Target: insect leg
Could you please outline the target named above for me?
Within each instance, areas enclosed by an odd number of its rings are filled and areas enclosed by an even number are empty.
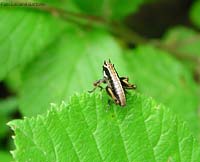
[[[91,93],[96,90],[97,87],[100,88],[101,91],[103,88],[101,85],[102,83],[106,83],[106,78],[102,78],[104,79],[101,79],[93,83],[94,86],[95,87],[91,90],[87,92]]]
[[[108,85],[106,88],[106,90],[110,97],[111,95],[112,98],[116,104],[119,104],[119,101],[115,96],[112,90]]]
[[[127,77],[120,77],[120,81],[123,87],[123,88],[128,89],[136,89],[136,85],[132,84],[128,82],[129,80],[129,78]]]

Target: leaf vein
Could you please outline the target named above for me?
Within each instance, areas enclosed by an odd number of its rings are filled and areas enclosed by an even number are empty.
[[[35,145],[36,149],[37,147],[39,151],[40,149],[40,151],[46,160],[46,152],[39,146],[38,145],[35,141],[24,132],[23,131],[19,129],[20,132],[31,141],[33,141],[31,142]],[[34,147],[33,145],[32,147]],[[30,147],[30,146],[29,145],[29,147]]]
[[[41,120],[44,127],[45,132],[46,130],[46,136],[47,134],[49,138],[52,146],[55,159],[55,162],[59,161],[58,160],[58,156],[56,147],[49,132],[46,127],[46,125],[43,120],[44,119]]]
[[[178,145],[177,150],[178,148],[179,161],[181,162],[180,148],[180,146],[178,134],[178,124],[176,126],[176,133],[177,145]],[[178,123],[178,120],[176,117],[176,123]]]
[[[130,161],[129,158],[127,151],[127,149],[125,143],[123,139],[120,125],[118,119],[117,121],[117,125],[121,139],[123,146],[124,151],[126,155],[126,158],[128,162]],[[117,116],[116,111],[117,110],[114,111],[116,116]]]
[[[146,124],[144,118],[143,110],[141,106],[141,111],[143,126],[144,124],[145,131],[149,145],[151,145],[151,143],[148,137],[149,136],[148,133]],[[152,148],[152,152],[154,160],[156,162],[156,159],[153,147],[149,147]]]
[[[104,161],[104,160],[99,150],[100,150],[95,138],[94,135],[89,127],[89,125],[86,120],[86,118],[83,112],[81,111],[82,114],[85,122],[87,125],[88,129],[92,135],[92,137],[95,142],[94,142],[97,148],[98,153],[101,160]]]
[[[64,126],[57,111],[55,111],[56,113],[54,114],[56,114],[58,119],[61,124],[60,125],[62,126],[63,130],[65,130],[67,136],[72,146],[73,151],[74,149],[75,154],[79,160],[80,162],[81,160],[79,156],[78,157],[78,152],[76,151],[75,146],[74,146],[72,141],[67,130]]]
[[[164,117],[163,112],[162,110],[162,116],[161,117],[162,119],[161,124],[160,135],[154,147],[152,148],[155,149],[159,143],[160,142],[163,130]]]

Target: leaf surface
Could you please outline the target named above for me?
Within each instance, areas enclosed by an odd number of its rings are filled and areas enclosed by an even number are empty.
[[[142,46],[133,51],[128,52],[126,56],[121,55],[122,52],[119,46],[113,38],[106,32],[95,30],[87,32],[77,29],[76,31],[72,31],[69,33],[58,43],[59,45],[50,49],[24,72],[24,81],[20,101],[20,110],[27,116],[31,116],[40,113],[45,112],[50,102],[59,103],[63,100],[67,100],[70,96],[76,92],[81,92],[91,90],[93,87],[93,82],[103,77],[102,72],[102,65],[104,60],[111,59],[115,66],[120,76],[126,76],[130,77],[130,82],[134,83],[135,82],[137,86],[137,91],[153,97],[157,100],[169,106],[179,115],[185,120],[191,123],[191,128],[196,135],[198,131],[198,120],[197,113],[198,102],[196,85],[187,69],[167,53],[150,47]],[[70,39],[66,36],[68,35]]]
[[[180,26],[171,29],[167,32],[164,38],[164,42],[168,45],[174,45],[176,49],[182,53],[187,53],[188,55],[192,55],[199,56],[200,58],[200,45],[199,47],[200,41],[200,34],[197,32],[189,28],[183,27],[184,26]]]
[[[2,150],[0,150],[0,157],[1,161],[6,162],[10,162],[12,159],[12,157],[10,153]]]
[[[24,66],[28,63],[32,61],[36,56],[40,55],[47,49],[51,46],[54,45],[62,34],[63,29],[69,28],[69,24],[63,21],[60,15],[51,11],[41,11],[37,9],[26,8],[24,5],[22,8],[15,8],[7,9],[5,6],[0,12],[0,30],[3,31],[0,36],[0,40],[1,44],[0,49],[0,65],[4,67],[0,69],[0,80],[4,79],[8,74],[12,70],[16,67],[20,66]],[[81,1],[77,0],[63,1],[58,3],[57,1],[42,0],[37,3],[43,3],[55,9],[59,9],[61,8],[69,12],[83,14],[84,11],[89,11],[89,13],[95,15],[94,10],[101,16],[105,18],[111,17],[115,17],[119,18],[123,17],[132,12],[136,11],[139,5],[143,3],[143,0],[132,1],[130,6],[130,2],[114,1],[104,1],[98,0],[92,1]],[[9,23],[6,21],[9,20]]]
[[[177,49],[175,50],[179,53],[179,57],[182,58],[183,63],[187,66],[193,75],[196,81],[199,82],[200,78],[200,45],[199,47],[200,41],[200,34],[196,31],[189,28],[183,27],[184,26],[180,26],[171,29],[167,32],[164,38],[164,43],[168,46],[173,48],[171,49]]]
[[[92,89],[94,81],[102,78],[102,65],[104,60],[108,60],[109,58],[115,63],[119,65],[124,65],[120,54],[121,50],[115,40],[107,33],[103,31],[99,30],[92,30],[88,32],[85,32],[79,29],[67,31],[56,45],[48,49],[45,53],[29,66],[28,70],[25,71],[23,77],[23,86],[21,92],[20,107],[23,113],[28,116],[33,115],[39,113],[45,112],[48,107],[49,103],[53,102],[58,103],[69,98],[73,93],[78,92],[87,91]]]
[[[27,63],[31,61],[36,56],[43,52],[43,50],[53,42],[63,30],[64,24],[62,21],[44,12],[41,12],[30,9],[12,9],[8,10],[3,8],[0,12],[0,22],[1,20],[0,28],[1,32],[0,39],[1,44],[0,49],[0,65],[5,68],[0,68],[0,80],[4,78],[14,67],[19,66],[23,66]]]
[[[131,72],[130,75],[130,80],[134,80],[137,85],[137,89],[140,93],[145,94],[154,98],[158,101],[170,107],[173,111],[179,115],[190,124],[192,131],[196,134],[198,134],[199,126],[197,111],[198,109],[198,98],[197,91],[198,89],[196,84],[193,79],[193,77],[189,71],[179,62],[175,59],[168,53],[164,51],[154,48],[150,46],[140,46],[134,50],[130,50],[126,55],[125,60],[129,60],[126,65]]]
[[[32,118],[26,118],[23,120],[16,120],[9,123],[15,133],[15,140],[16,150],[12,152],[16,161],[22,162],[27,160],[36,162],[39,161],[47,162],[77,161],[137,161],[150,162],[155,161],[159,162],[168,161],[187,161],[196,162],[200,157],[200,152],[198,144],[189,131],[186,124],[180,120],[163,105],[159,105],[152,99],[132,93],[127,96],[128,99],[126,107],[122,108],[113,104],[109,108],[107,102],[108,98],[105,92],[103,95],[95,94],[90,95],[86,94],[79,95],[72,97],[68,105],[63,104],[59,106],[54,105],[48,113]]]

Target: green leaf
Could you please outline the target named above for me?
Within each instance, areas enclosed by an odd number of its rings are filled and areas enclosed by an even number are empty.
[[[46,114],[31,118],[26,118],[23,120],[17,120],[9,123],[15,133],[14,141],[16,146],[16,150],[12,152],[14,159],[21,162],[28,161],[26,160],[37,162],[41,161],[45,162],[66,161],[109,161],[135,161],[150,162],[155,161],[159,162],[170,161],[188,161],[195,162],[200,159],[200,150],[198,144],[189,131],[186,124],[178,119],[175,115],[162,105],[158,105],[155,101],[150,98],[145,97],[132,93],[127,96],[128,99],[126,107],[122,108],[113,104],[109,108],[107,102],[108,98],[106,92],[102,95],[96,94],[85,94],[72,97],[67,107],[64,103],[60,106],[53,106],[51,110]]]
[[[149,0],[134,0],[130,1],[112,0],[92,0],[94,1],[87,0],[81,1],[83,0],[74,0],[75,4],[83,11],[84,11],[89,14],[95,14],[93,15],[103,16],[103,17],[108,19],[109,18],[119,19],[123,18],[129,14],[137,11],[140,5]]]
[[[36,57],[37,55],[42,54],[45,49],[55,42],[58,37],[62,32],[64,27],[66,29],[66,24],[52,13],[47,13],[35,9],[27,8],[13,8],[8,10],[6,7],[0,10],[0,19],[2,23],[0,25],[0,30],[3,31],[0,36],[0,40],[1,44],[0,49],[0,64],[5,68],[0,68],[0,80],[4,79],[7,74],[13,69],[18,66],[24,66]],[[56,1],[43,0],[39,2],[42,2],[53,7],[63,8],[71,12],[77,12],[82,13],[78,10],[77,6],[84,10],[92,7],[92,10],[96,10],[96,4],[102,4],[97,7],[102,10],[97,12],[99,13],[107,18],[109,14],[115,17],[123,17],[129,13],[135,11],[138,7],[144,1],[142,0],[133,1],[131,4],[127,2],[115,1],[104,2],[102,1],[95,1],[92,3],[88,1],[64,1],[59,3]],[[9,23],[6,21],[9,20]]]
[[[54,0],[37,0],[41,2],[39,3],[43,3],[47,6],[50,6],[58,9],[62,9],[73,12],[79,12],[79,13],[81,12],[78,8],[74,2],[74,0],[64,0],[60,1]]]
[[[59,103],[67,98],[76,92],[87,91],[93,89],[93,82],[98,79],[102,78],[102,65],[103,61],[110,58],[114,62],[119,63],[119,65],[124,65],[120,55],[121,51],[118,45],[114,39],[107,33],[103,31],[99,30],[90,30],[90,32],[84,32],[79,29],[69,31],[66,31],[62,38],[51,48],[45,51],[41,57],[40,57],[27,68],[23,75],[23,86],[21,91],[20,100],[20,109],[24,115],[29,116],[40,113],[45,112],[51,102]]]
[[[2,162],[11,162],[12,158],[11,154],[8,152],[1,150],[0,151],[0,158]]]
[[[199,64],[198,60],[200,60],[200,45],[199,47],[200,41],[200,37],[199,33],[189,28],[183,27],[184,26],[180,26],[171,29],[166,33],[163,39],[163,42],[169,47],[178,52],[179,52],[179,56],[180,58],[184,58],[183,61],[184,64],[190,69],[192,73],[197,76],[197,80],[198,80],[199,68]]]
[[[67,98],[76,92],[81,92],[91,90],[94,81],[102,78],[102,66],[103,60],[110,58],[115,65],[120,76],[126,76],[130,77],[130,82],[136,82],[139,92],[152,96],[159,101],[164,103],[169,106],[179,115],[185,120],[190,122],[190,128],[196,135],[198,131],[198,119],[197,114],[198,100],[196,92],[197,91],[196,86],[189,72],[177,61],[164,52],[155,49],[151,47],[142,46],[131,52],[130,56],[124,57],[120,55],[121,51],[117,43],[107,33],[97,30],[86,32],[77,29],[77,31],[72,31],[65,36],[57,45],[47,51],[24,72],[24,77],[22,91],[20,97],[20,109],[25,116],[31,116],[40,113],[45,112],[50,102],[59,103]]]
[[[4,79],[8,74],[12,70],[17,67],[24,67],[28,63],[32,61],[36,56],[40,55],[50,46],[55,44],[59,36],[61,36],[63,29],[69,27],[69,23],[67,26],[63,20],[61,20],[61,16],[52,10],[48,11],[42,11],[25,7],[8,9],[6,7],[1,9],[0,14],[0,19],[2,23],[0,25],[0,30],[3,31],[0,36],[0,40],[1,44],[0,49],[0,65],[5,68],[0,68],[0,80]],[[80,8],[85,11],[91,11],[92,14],[94,10],[98,13],[106,18],[111,17],[115,17],[119,18],[123,17],[132,12],[135,12],[139,6],[143,3],[144,0],[139,0],[130,2],[114,1],[93,1],[91,4],[91,1],[63,1],[58,3],[57,1],[42,0],[38,2],[42,2],[47,5],[57,9],[62,8],[70,12],[82,14],[82,11],[77,8]],[[97,8],[98,5],[98,10],[96,10]]]
[[[12,69],[4,80],[4,83],[5,81],[7,87],[9,87],[9,91],[11,91],[13,93],[18,93],[20,91],[21,87],[23,84],[21,76],[21,71],[23,71],[23,68],[19,68],[15,67],[17,68]]]
[[[17,66],[22,66],[29,62],[36,56],[42,53],[44,49],[54,41],[62,31],[65,26],[63,22],[55,17],[54,17],[49,14],[30,9],[24,9],[0,9],[0,22],[1,20],[0,29],[1,32],[0,39],[1,44],[0,49],[0,65],[4,68],[0,68],[0,80],[4,78],[10,70]]]
[[[200,13],[200,0],[198,0],[194,2],[190,10],[190,16],[191,20],[194,24],[195,25],[199,28],[200,28],[200,21],[199,17]]]
[[[187,53],[188,55],[192,55],[199,56],[200,58],[200,45],[199,47],[200,41],[200,37],[199,33],[189,28],[183,27],[184,26],[181,26],[170,29],[165,35],[164,38],[164,42],[168,45],[173,46],[173,44],[175,49],[183,53]]]
[[[154,48],[150,46],[141,46],[133,50],[129,51],[124,59],[130,61],[127,61],[127,66],[130,71],[130,80],[135,81],[137,86],[137,91],[143,94],[150,96],[163,103],[170,108],[182,118],[187,121],[190,125],[191,130],[196,134],[198,134],[199,126],[197,111],[198,107],[198,103],[197,86],[192,77],[192,74],[179,62],[175,59],[168,53],[164,51]]]
[[[0,100],[0,138],[5,137],[6,133],[8,133],[8,129],[9,130],[7,126],[6,127],[6,123],[10,120],[11,120],[11,113],[13,113],[16,109],[18,105],[17,99],[12,97],[10,97],[10,98],[2,100]]]
[[[9,114],[15,110],[16,110],[16,108],[18,105],[18,101],[16,97],[9,97],[11,98],[7,98],[3,100],[1,98],[0,103],[0,112],[1,114],[5,114],[5,115]]]

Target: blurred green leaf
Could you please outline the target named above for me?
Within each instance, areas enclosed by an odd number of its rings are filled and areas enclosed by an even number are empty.
[[[0,100],[0,138],[5,136],[9,129],[8,128],[6,124],[10,119],[11,121],[11,116],[10,118],[11,113],[15,111],[18,105],[17,99],[12,97],[10,97],[10,98],[2,100]]]
[[[9,91],[11,91],[13,93],[18,93],[20,90],[23,83],[22,80],[21,75],[21,71],[23,71],[23,68],[15,68],[13,69],[9,72],[7,76],[4,80],[6,84],[7,87],[9,87]]]
[[[12,157],[10,153],[2,150],[0,150],[0,158],[2,162],[11,162],[12,161]]]
[[[2,31],[0,37],[1,44],[0,49],[0,65],[5,68],[0,68],[0,80],[4,78],[10,70],[17,66],[22,66],[29,62],[37,55],[41,54],[45,48],[49,46],[58,36],[62,31],[63,27],[65,26],[63,22],[56,18],[44,12],[40,12],[32,9],[10,9],[2,8],[0,11],[0,18],[1,22],[0,27],[0,31]]]
[[[192,29],[181,26],[179,27],[177,27],[173,28],[166,33],[163,39],[164,44],[173,50],[178,52],[179,54],[179,58],[181,58],[183,62],[191,71],[197,80],[199,80],[200,78],[200,64],[199,66],[200,58],[200,34]]]
[[[37,0],[41,3],[44,3],[46,7],[47,6],[53,7],[58,9],[62,9],[72,12],[79,12],[79,13],[81,12],[74,2],[74,0],[64,0],[60,1],[54,0]]]
[[[3,114],[9,114],[15,110],[16,110],[16,108],[18,105],[18,101],[16,97],[12,97],[8,98],[0,100],[0,113]]]
[[[163,39],[166,44],[173,47],[177,50],[183,53],[184,55],[185,53],[188,55],[195,55],[200,57],[200,45],[199,47],[200,41],[200,34],[197,32],[189,28],[183,27],[184,26],[181,26],[173,28],[166,33]]]
[[[200,0],[196,0],[193,4],[190,10],[190,16],[191,20],[194,24],[195,25],[199,28],[200,28],[200,21],[199,17],[200,13]]]
[[[61,19],[60,15],[53,10],[49,9],[47,10],[49,13],[40,10],[23,7],[24,8],[12,8],[12,9],[4,7],[0,12],[0,18],[1,22],[0,26],[0,30],[3,31],[0,36],[0,41],[2,42],[0,48],[0,63],[4,68],[0,68],[0,80],[4,79],[7,74],[17,66],[23,66],[30,62],[37,56],[41,54],[48,48],[56,43],[57,39],[62,33],[63,29],[67,26]],[[114,1],[110,1],[106,2],[104,1],[90,1],[65,1],[61,2],[45,0],[42,0],[38,2],[47,3],[45,4],[49,7],[63,8],[70,12],[73,12],[81,14],[82,11],[77,8],[79,7],[84,10],[93,12],[95,10],[102,16],[106,18],[111,17],[123,17],[129,13],[134,12],[144,0],[139,0],[131,2]],[[99,10],[96,9],[96,4],[100,4],[98,6]],[[70,13],[68,16],[70,17]]]
[[[124,18],[126,16],[137,11],[140,6],[141,5],[150,0],[134,0],[130,1],[112,0],[92,0],[94,1],[88,0],[83,0],[85,1],[79,0],[74,0],[75,4],[83,11],[84,11],[89,14],[93,14],[96,15],[101,16],[107,19],[111,18],[118,19]]]
[[[134,80],[138,86],[137,91],[142,93],[153,97],[157,100],[163,103],[168,106],[175,112],[190,124],[191,129],[197,136],[199,128],[197,111],[198,107],[198,103],[197,86],[192,77],[191,73],[179,62],[166,52],[157,49],[149,46],[141,46],[133,50],[129,51],[126,56],[125,59],[130,61],[127,61],[127,66],[131,73],[130,76],[130,80]]]
[[[88,93],[82,95],[74,96],[66,107],[64,103],[60,106],[53,106],[51,110],[45,115],[41,115],[34,118],[27,118],[23,120],[17,120],[9,123],[15,133],[15,140],[16,150],[12,152],[14,158],[17,161],[23,162],[28,160],[36,162],[43,161],[53,162],[58,161],[87,161],[135,161],[150,162],[155,161],[159,162],[174,161],[187,161],[196,162],[200,157],[200,150],[196,140],[192,136],[185,123],[182,122],[164,106],[157,104],[153,99],[134,94],[129,94],[126,108],[124,108],[114,105],[108,109],[106,100],[108,99],[104,92],[103,96],[95,94],[89,95]]]
[[[8,116],[5,116],[5,115],[0,113],[0,138],[6,137],[5,136],[8,131],[8,127],[7,129],[6,123],[11,119],[8,119]]]
[[[69,31],[64,33],[62,38],[51,48],[45,51],[41,57],[40,57],[27,68],[23,75],[23,85],[20,100],[20,108],[23,114],[27,116],[34,115],[40,113],[45,112],[51,102],[59,103],[67,98],[76,92],[87,91],[93,89],[93,82],[98,79],[102,78],[102,67],[103,61],[110,58],[112,60],[123,67],[123,62],[120,55],[121,51],[118,45],[112,37],[107,33],[100,30],[91,30],[88,32],[84,32],[79,29]]]

